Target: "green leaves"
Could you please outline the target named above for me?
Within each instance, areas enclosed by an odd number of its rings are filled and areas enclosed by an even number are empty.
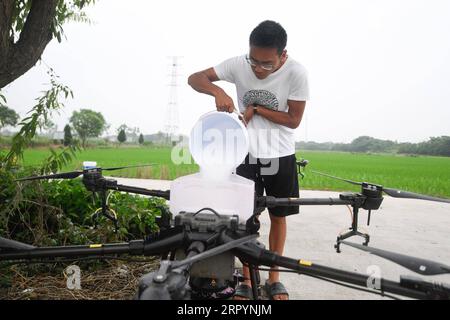
[[[50,156],[44,161],[42,166],[40,170],[40,174],[43,175],[56,172],[63,169],[67,165],[76,157],[76,152],[82,151],[78,143],[72,141],[72,144],[66,147],[60,147],[59,152],[52,148],[50,148]]]
[[[141,239],[150,233],[158,230],[155,220],[155,216],[160,215],[160,207],[166,206],[164,199],[143,197],[117,192],[110,194],[108,203],[109,207],[117,213],[119,229],[117,233],[112,222],[102,216],[98,220],[98,227],[94,228],[92,215],[101,205],[98,197],[94,199],[91,192],[87,191],[80,179],[56,181],[37,181],[18,184],[14,181],[15,177],[8,171],[0,168],[0,178],[2,182],[0,189],[0,234],[21,241],[38,245],[72,245],[117,241],[128,241],[134,239]],[[36,233],[38,224],[42,227]]]
[[[70,126],[67,124],[64,128],[64,146],[69,146],[73,143],[73,139]]]
[[[115,210],[118,216],[118,221],[119,227],[126,228],[126,233],[122,233],[121,235],[125,240],[138,239],[144,237],[150,233],[158,230],[156,223],[156,217],[162,213],[160,207],[166,207],[166,202],[164,199],[156,198],[150,198],[118,192],[110,193],[109,200],[109,207]]]
[[[12,109],[8,108],[6,105],[6,98],[2,95],[0,93],[0,129],[8,125],[12,126],[16,125],[19,119],[19,115]]]
[[[32,1],[28,0],[17,0],[15,1],[14,2],[15,6],[11,17],[11,24],[10,37],[13,38],[18,38],[25,25],[26,19],[31,8]]]
[[[69,121],[74,129],[75,129],[82,140],[83,148],[86,142],[87,138],[92,137],[98,137],[106,128],[106,122],[102,114],[89,109],[82,109],[79,111],[74,111],[72,116]]]
[[[87,5],[94,4],[96,0],[58,0],[56,11],[51,29],[53,37],[55,37],[60,43],[63,37],[65,37],[63,29],[64,23],[71,21],[87,23],[91,23],[91,21],[83,10]],[[14,0],[15,5],[11,19],[10,37],[16,40],[20,37],[20,34],[25,26],[26,20],[30,11],[32,2],[31,0]]]
[[[7,101],[4,95],[0,92],[0,105],[2,106],[6,106]]]
[[[29,144],[35,135],[38,128],[41,129],[45,124],[49,123],[49,118],[52,113],[64,107],[64,104],[59,99],[63,96],[66,100],[69,96],[73,98],[73,93],[70,88],[58,82],[58,77],[50,67],[48,74],[50,75],[50,89],[43,92],[42,96],[36,99],[37,103],[28,114],[19,124],[21,127],[20,131],[13,137],[11,149],[5,157],[4,160],[6,167],[10,168],[17,165],[18,161],[22,159],[24,150]]]
[[[120,129],[119,135],[118,133],[117,139],[120,143],[124,143],[127,139],[127,137],[125,132],[126,131],[122,129],[121,131]]]

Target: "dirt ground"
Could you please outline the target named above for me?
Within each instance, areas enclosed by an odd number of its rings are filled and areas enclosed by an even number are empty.
[[[10,286],[6,288],[0,288],[0,300],[129,300],[134,299],[138,286],[139,278],[143,275],[156,269],[159,265],[159,260],[151,259],[154,261],[147,262],[105,261],[101,266],[97,266],[95,271],[89,271],[93,268],[83,263],[80,267],[80,288],[76,289],[74,284],[69,282],[68,270],[64,267],[59,266],[55,268],[47,267],[47,271],[38,273],[32,272],[24,265],[14,265],[9,267]],[[77,265],[75,261],[72,265]]]

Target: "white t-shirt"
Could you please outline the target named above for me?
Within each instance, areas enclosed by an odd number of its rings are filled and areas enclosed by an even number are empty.
[[[280,69],[261,80],[256,77],[247,61],[245,55],[231,58],[214,67],[214,69],[219,79],[236,84],[239,112],[244,113],[246,107],[251,104],[258,104],[277,111],[284,112],[288,112],[288,100],[305,101],[309,100],[309,92],[307,72],[304,66],[289,57]],[[249,151],[252,156],[258,158],[277,158],[295,154],[295,146],[294,129],[275,123],[261,116],[256,114],[252,118],[247,127],[249,135],[250,145]]]

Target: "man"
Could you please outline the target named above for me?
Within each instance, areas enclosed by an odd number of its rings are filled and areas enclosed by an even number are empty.
[[[189,78],[188,82],[196,91],[211,95],[215,98],[217,111],[233,112],[235,108],[233,101],[222,89],[212,82],[223,80],[236,84],[240,112],[248,129],[250,142],[249,153],[244,163],[237,168],[236,173],[255,182],[255,187],[257,195],[263,195],[264,189],[267,196],[284,197],[299,197],[299,191],[296,166],[294,131],[300,124],[309,95],[307,72],[303,66],[288,56],[286,51],[287,35],[283,27],[274,21],[263,21],[250,34],[250,46],[248,55],[231,58],[216,66],[193,74]],[[286,236],[286,216],[299,213],[298,207],[277,207],[269,209],[271,224],[269,236],[269,249],[280,255],[283,254]],[[289,295],[279,278],[279,272],[270,272],[265,287],[271,299],[280,300],[287,300]],[[235,299],[250,299],[252,295],[248,268],[244,267],[245,282],[236,287]]]

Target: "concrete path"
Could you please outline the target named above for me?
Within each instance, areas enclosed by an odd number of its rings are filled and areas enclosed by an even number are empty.
[[[380,209],[372,213],[371,224],[367,227],[367,211],[360,212],[360,229],[367,231],[371,237],[370,246],[444,263],[450,266],[450,204],[408,199],[397,199],[386,196]],[[369,267],[374,266],[378,267],[383,278],[399,282],[399,275],[414,275],[430,281],[445,282],[450,285],[450,274],[426,277],[414,273],[389,261],[351,247],[342,246],[342,253],[337,254],[333,246],[339,233],[347,231],[351,224],[350,211],[344,206],[302,206],[298,215],[288,217],[288,231],[285,255],[292,258],[309,260],[316,264],[366,274]],[[289,273],[285,273],[280,277],[290,293],[291,299],[388,299],[380,296],[351,289],[306,276]],[[170,189],[170,181],[127,179],[120,178],[118,183],[154,189],[166,190]],[[261,218],[260,241],[268,246],[268,236],[270,224],[268,213],[264,212]],[[338,197],[338,192],[301,190],[301,197],[307,198]],[[351,237],[349,241],[362,243],[362,237]],[[263,280],[268,277],[262,273]]]

